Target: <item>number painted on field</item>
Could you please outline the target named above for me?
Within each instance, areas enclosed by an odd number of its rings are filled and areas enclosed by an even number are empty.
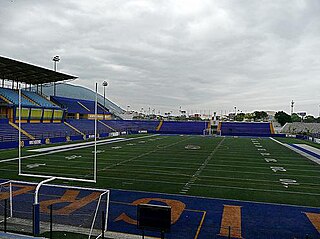
[[[79,155],[73,155],[65,157],[67,160],[72,160],[77,158],[81,158],[83,156]]]
[[[41,166],[45,166],[47,164],[30,164],[26,166],[28,169],[36,168]]]
[[[262,156],[270,156],[270,153],[261,153]]]
[[[277,171],[282,172],[286,172],[286,169],[283,167],[272,167],[274,166],[270,167],[270,169],[274,172],[279,172]]]
[[[96,153],[99,154],[105,152],[104,150],[97,150]],[[93,155],[95,152],[96,151],[92,151]]]
[[[270,158],[265,158],[264,160],[269,163],[270,162],[275,162],[276,164],[277,160],[276,159]]]
[[[282,185],[286,188],[287,188],[291,185],[299,185],[299,184],[296,180],[290,179],[281,179],[279,180]]]

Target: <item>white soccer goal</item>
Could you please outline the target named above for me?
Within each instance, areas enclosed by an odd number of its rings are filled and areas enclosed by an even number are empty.
[[[50,222],[52,222],[52,231],[58,231],[78,233],[87,235],[88,239],[97,238],[101,238],[103,233],[107,231],[107,226],[109,210],[110,190],[59,185],[43,184],[38,189],[38,200],[39,205],[38,209],[39,214],[35,215],[33,208],[36,191],[38,184],[34,183],[17,181],[10,181],[0,184],[0,199],[7,199],[7,211],[6,216],[7,230],[19,233],[34,233],[34,226],[38,219],[40,225],[38,233],[50,232]],[[5,200],[0,200],[0,225],[4,224],[3,202]]]

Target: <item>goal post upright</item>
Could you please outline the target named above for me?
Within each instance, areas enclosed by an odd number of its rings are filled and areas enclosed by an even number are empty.
[[[37,186],[35,190],[34,196],[33,213],[33,234],[34,236],[38,236],[40,233],[40,212],[39,195],[39,191],[42,185],[49,182],[54,180],[56,179],[55,177],[51,177],[51,178],[46,179],[40,182]]]
[[[96,184],[97,178],[97,112],[98,102],[97,104],[98,98],[98,84],[96,81],[95,86],[95,92],[96,90],[95,99],[95,119],[94,128],[95,126],[94,133],[95,134],[94,141],[94,179],[93,179]]]
[[[18,110],[19,114],[18,121],[19,119],[18,125],[19,129],[18,136],[18,150],[19,166],[19,176],[21,173],[21,110],[22,112],[21,107],[21,84],[18,85],[19,97],[19,101]]]

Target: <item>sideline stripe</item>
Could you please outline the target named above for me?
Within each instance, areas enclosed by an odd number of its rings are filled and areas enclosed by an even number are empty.
[[[220,232],[219,236],[229,236],[229,227],[230,229],[230,236],[233,238],[242,238],[241,233],[241,206],[225,205],[224,206],[223,213],[221,223]]]
[[[279,141],[271,137],[270,138],[270,139],[288,148],[297,153],[314,162],[320,165],[320,163],[319,158],[313,155],[313,153],[307,150],[303,150],[303,149],[295,145],[286,144]]]

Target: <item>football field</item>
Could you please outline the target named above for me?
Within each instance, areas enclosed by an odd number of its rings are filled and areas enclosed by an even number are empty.
[[[202,136],[135,135],[98,140],[97,153],[97,183],[93,186],[100,188],[117,189],[185,195],[261,202],[320,207],[320,166],[312,161],[269,138],[206,137]],[[22,160],[21,171],[28,174],[43,175],[89,179],[93,179],[93,169],[94,147],[91,142],[28,148],[22,150]],[[40,181],[40,178],[31,178],[18,176],[18,169],[17,150],[2,151],[0,158],[0,173],[2,179],[12,179]],[[64,182],[60,183],[71,184],[71,182]],[[74,183],[81,186],[86,184]]]

